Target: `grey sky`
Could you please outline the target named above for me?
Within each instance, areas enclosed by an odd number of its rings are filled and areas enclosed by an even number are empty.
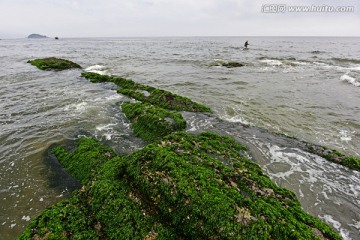
[[[32,33],[44,34],[51,37],[57,36],[62,37],[121,37],[144,36],[360,36],[360,1],[356,0],[306,0],[300,1],[288,0],[155,0],[37,0],[0,0],[0,38],[15,37],[25,37]],[[353,13],[303,12],[292,13],[287,10],[283,13],[265,13],[261,11],[264,4],[286,4],[286,7],[293,6],[355,6]]]

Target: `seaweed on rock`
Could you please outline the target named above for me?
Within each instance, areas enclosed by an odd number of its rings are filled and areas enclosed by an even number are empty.
[[[127,156],[109,156],[107,149],[95,140],[80,140],[78,149],[70,153],[61,147],[54,150],[55,155],[68,171],[75,176],[80,175],[75,172],[83,171],[82,176],[93,176],[79,179],[84,183],[83,188],[73,194],[72,198],[63,201],[48,209],[32,220],[20,239],[43,238],[62,239],[73,238],[100,239],[341,239],[339,235],[328,225],[304,212],[294,194],[290,191],[279,187],[263,174],[260,167],[255,163],[245,158],[242,153],[246,149],[230,138],[207,132],[194,137],[182,131],[168,136]],[[80,167],[88,164],[82,160],[90,157],[92,161],[100,160],[94,172],[92,168]]]
[[[262,172],[258,165],[243,157],[238,150],[243,148],[234,142],[234,140],[211,133],[204,133],[197,137],[182,133],[177,133],[168,136],[156,144],[149,145],[143,149],[129,156],[126,166],[121,173],[130,183],[133,188],[141,189],[144,196],[148,202],[157,207],[159,213],[188,239],[251,239],[255,236],[259,239],[316,239],[314,232],[320,233],[323,238],[340,239],[336,232],[324,223],[304,212],[295,196],[292,192],[277,186],[266,176]]]
[[[59,71],[67,69],[76,68],[81,68],[81,66],[75,63],[68,60],[56,58],[54,57],[48,57],[50,58],[37,59],[33,60],[29,60],[28,63],[32,64],[32,65],[37,67],[42,70],[52,70]]]
[[[314,145],[306,143],[307,148],[309,152],[313,153],[322,157],[330,161],[335,163],[340,164],[354,170],[360,171],[360,158],[353,156],[348,156],[336,150],[332,150],[327,148],[328,147]]]
[[[186,126],[186,122],[180,113],[175,113],[165,109],[157,107],[147,103],[142,103],[138,102],[136,103],[124,103],[121,107],[123,111],[127,118],[131,120],[132,124],[131,126],[135,134],[143,139],[148,141],[152,141],[157,140],[173,132],[185,130]]]
[[[205,106],[192,101],[188,98],[171,93],[171,92],[140,84],[128,79],[117,77],[115,77],[88,72],[83,72],[82,76],[88,79],[92,82],[112,82],[119,86],[118,93],[120,93],[135,99],[139,101],[150,103],[157,106],[170,110],[182,111],[199,112],[211,112],[211,109]]]

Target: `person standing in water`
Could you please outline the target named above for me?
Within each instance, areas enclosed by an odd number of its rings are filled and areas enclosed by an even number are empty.
[[[247,48],[249,44],[248,41],[248,40],[244,43],[244,47]]]

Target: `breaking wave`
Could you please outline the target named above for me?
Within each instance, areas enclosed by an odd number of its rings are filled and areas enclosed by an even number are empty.
[[[110,74],[110,69],[105,66],[101,65],[95,65],[88,67],[84,70],[87,72],[91,72],[96,73],[103,75],[107,75]]]
[[[349,75],[350,74],[349,72],[345,74],[340,77],[340,81],[341,80],[345,82],[349,83],[357,87],[360,87],[360,83],[356,78]]]

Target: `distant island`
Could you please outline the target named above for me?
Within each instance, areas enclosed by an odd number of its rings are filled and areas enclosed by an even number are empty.
[[[49,38],[47,36],[38,34],[31,34],[27,37],[30,38]]]

